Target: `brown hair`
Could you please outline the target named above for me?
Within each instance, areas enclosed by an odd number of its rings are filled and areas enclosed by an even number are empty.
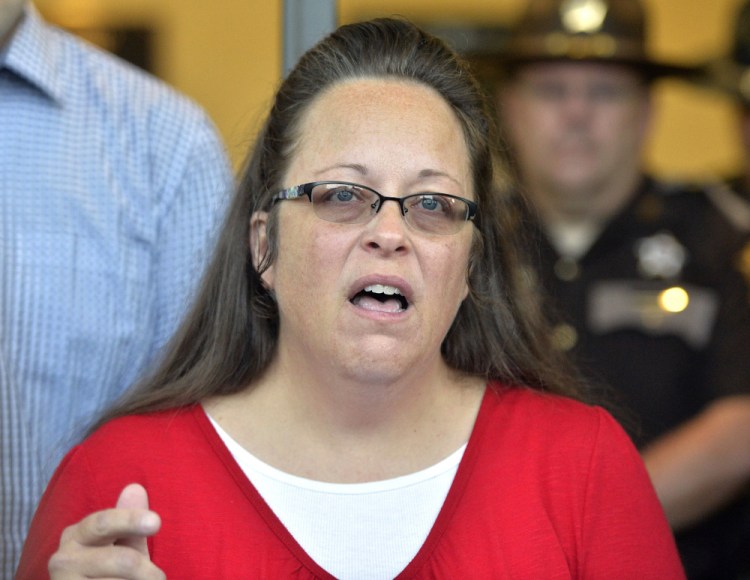
[[[469,151],[475,195],[480,208],[468,277],[471,290],[442,344],[442,354],[450,366],[469,374],[569,395],[575,392],[577,379],[548,344],[549,331],[542,317],[534,289],[528,282],[512,200],[498,188],[494,149],[495,135],[486,101],[467,65],[443,43],[404,19],[379,19],[340,27],[305,54],[278,89],[272,109],[252,149],[196,301],[168,346],[159,367],[98,421],[98,425],[113,417],[192,404],[212,395],[233,393],[243,389],[264,372],[275,354],[278,336],[278,311],[251,262],[248,245],[250,217],[254,211],[270,209],[273,194],[288,184],[280,183],[294,153],[301,119],[311,104],[326,88],[348,79],[368,77],[408,80],[433,88],[446,100],[460,121]],[[264,264],[272,263],[277,252],[275,211],[271,211],[268,227],[269,251]]]

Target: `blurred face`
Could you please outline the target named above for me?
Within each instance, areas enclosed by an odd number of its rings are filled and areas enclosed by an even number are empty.
[[[25,0],[0,0],[0,47],[2,47],[8,39],[10,33],[15,25],[19,20],[22,14]]]
[[[275,292],[280,312],[279,359],[306,362],[314,371],[366,381],[387,382],[414,372],[423,374],[441,361],[439,348],[468,290],[466,279],[474,226],[466,221],[455,234],[441,235],[419,232],[407,225],[396,202],[387,200],[368,223],[347,224],[328,222],[317,216],[307,197],[279,202],[279,253],[275,263],[264,275],[264,282]],[[452,110],[435,91],[419,84],[394,80],[360,79],[338,84],[319,96],[306,113],[301,125],[301,135],[283,187],[321,180],[356,182],[393,197],[426,192],[444,193],[473,199],[471,172],[463,132]],[[257,213],[253,221],[254,243],[262,248],[265,216]]]
[[[626,67],[610,64],[557,62],[531,64],[521,68],[516,78],[501,94],[501,110],[503,121],[518,159],[524,182],[533,196],[547,196],[547,201],[574,212],[583,212],[620,203],[618,199],[604,199],[610,195],[619,196],[640,172],[640,159],[647,128],[650,108],[647,89],[637,73]]]

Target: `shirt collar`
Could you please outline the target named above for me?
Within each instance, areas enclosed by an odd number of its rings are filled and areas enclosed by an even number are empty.
[[[59,103],[64,102],[64,81],[61,71],[62,47],[60,38],[52,32],[51,27],[45,23],[33,5],[27,4],[24,10],[24,16],[8,46],[0,67],[9,69],[48,96]]]

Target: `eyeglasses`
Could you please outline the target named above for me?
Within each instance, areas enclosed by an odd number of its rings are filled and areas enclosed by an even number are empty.
[[[273,199],[274,204],[280,201],[307,196],[312,204],[315,215],[326,221],[344,224],[364,224],[377,214],[386,200],[398,203],[403,217],[408,226],[418,232],[441,235],[449,235],[458,233],[465,222],[474,219],[477,214],[478,207],[475,202],[453,195],[429,192],[414,194],[403,197],[388,197],[366,186],[345,182],[320,181],[303,184],[281,190]]]

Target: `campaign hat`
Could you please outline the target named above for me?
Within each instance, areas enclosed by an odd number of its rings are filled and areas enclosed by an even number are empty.
[[[661,61],[650,57],[647,48],[647,25],[645,12],[640,0],[530,0],[525,10],[515,24],[511,26],[505,46],[499,58],[507,65],[516,66],[539,61],[588,61],[630,65],[649,77],[657,77],[671,75],[681,76],[695,73],[695,67]]]
[[[750,105],[750,0],[741,5],[734,22],[732,45],[728,54],[710,61],[703,66],[703,73],[699,79],[699,83],[709,87],[721,90],[746,105]]]

